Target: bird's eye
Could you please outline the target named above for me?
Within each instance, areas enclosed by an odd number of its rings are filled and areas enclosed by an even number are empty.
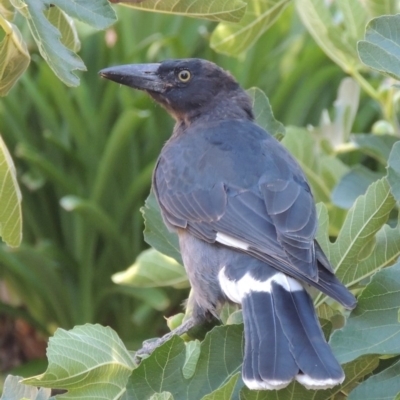
[[[187,70],[182,70],[178,72],[178,77],[180,81],[185,83],[189,81],[191,78],[191,73]]]

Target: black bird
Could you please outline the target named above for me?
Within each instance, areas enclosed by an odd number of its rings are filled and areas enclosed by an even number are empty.
[[[317,224],[315,204],[309,185],[304,174],[296,161],[278,141],[255,123],[250,98],[230,74],[211,62],[199,59],[179,59],[160,63],[116,66],[100,71],[100,75],[111,80],[146,92],[175,118],[176,122],[172,135],[162,149],[153,176],[153,188],[160,206],[165,224],[178,234],[183,261],[194,293],[192,318],[175,332],[180,334],[213,315],[217,316],[220,305],[229,300],[242,305],[245,334],[245,351],[242,374],[244,382],[250,389],[282,389],[295,379],[307,388],[318,389],[333,387],[343,381],[344,373],[324,338],[310,296],[303,286],[312,285],[351,310],[356,304],[355,298],[336,278],[332,267],[315,239]]]

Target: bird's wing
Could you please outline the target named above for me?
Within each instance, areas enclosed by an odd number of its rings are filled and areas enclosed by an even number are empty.
[[[185,137],[170,142],[164,149],[160,157],[154,176],[154,186],[165,220],[173,226],[186,229],[199,238],[211,242],[218,242],[238,249],[266,261],[275,268],[301,278],[305,277],[313,281],[318,280],[318,271],[315,259],[314,239],[317,226],[317,221],[314,200],[304,177],[296,162],[279,143],[260,128],[250,122],[231,125],[225,122],[214,127],[185,133]]]

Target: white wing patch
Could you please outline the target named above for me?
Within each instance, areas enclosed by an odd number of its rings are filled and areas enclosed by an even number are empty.
[[[264,292],[271,293],[272,287],[272,282],[275,282],[289,292],[304,290],[303,286],[296,280],[280,272],[278,272],[267,280],[263,281],[255,280],[248,272],[239,280],[235,281],[228,278],[225,273],[225,266],[220,271],[218,275],[220,286],[225,295],[232,301],[236,303],[241,304],[243,298],[251,292]]]
[[[217,232],[216,237],[216,241],[222,244],[239,249],[244,250],[248,250],[250,246],[246,243],[242,241],[220,232]]]
[[[265,381],[249,380],[243,377],[243,381],[248,388],[252,390],[279,390],[284,388],[289,385],[290,382],[291,384],[291,380],[289,381],[283,381],[273,380]]]

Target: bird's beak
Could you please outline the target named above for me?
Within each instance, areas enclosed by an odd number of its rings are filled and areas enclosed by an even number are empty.
[[[161,93],[166,90],[166,85],[162,81],[157,73],[160,63],[152,63],[150,64],[133,64],[110,67],[99,71],[100,76],[118,83],[137,89]]]

